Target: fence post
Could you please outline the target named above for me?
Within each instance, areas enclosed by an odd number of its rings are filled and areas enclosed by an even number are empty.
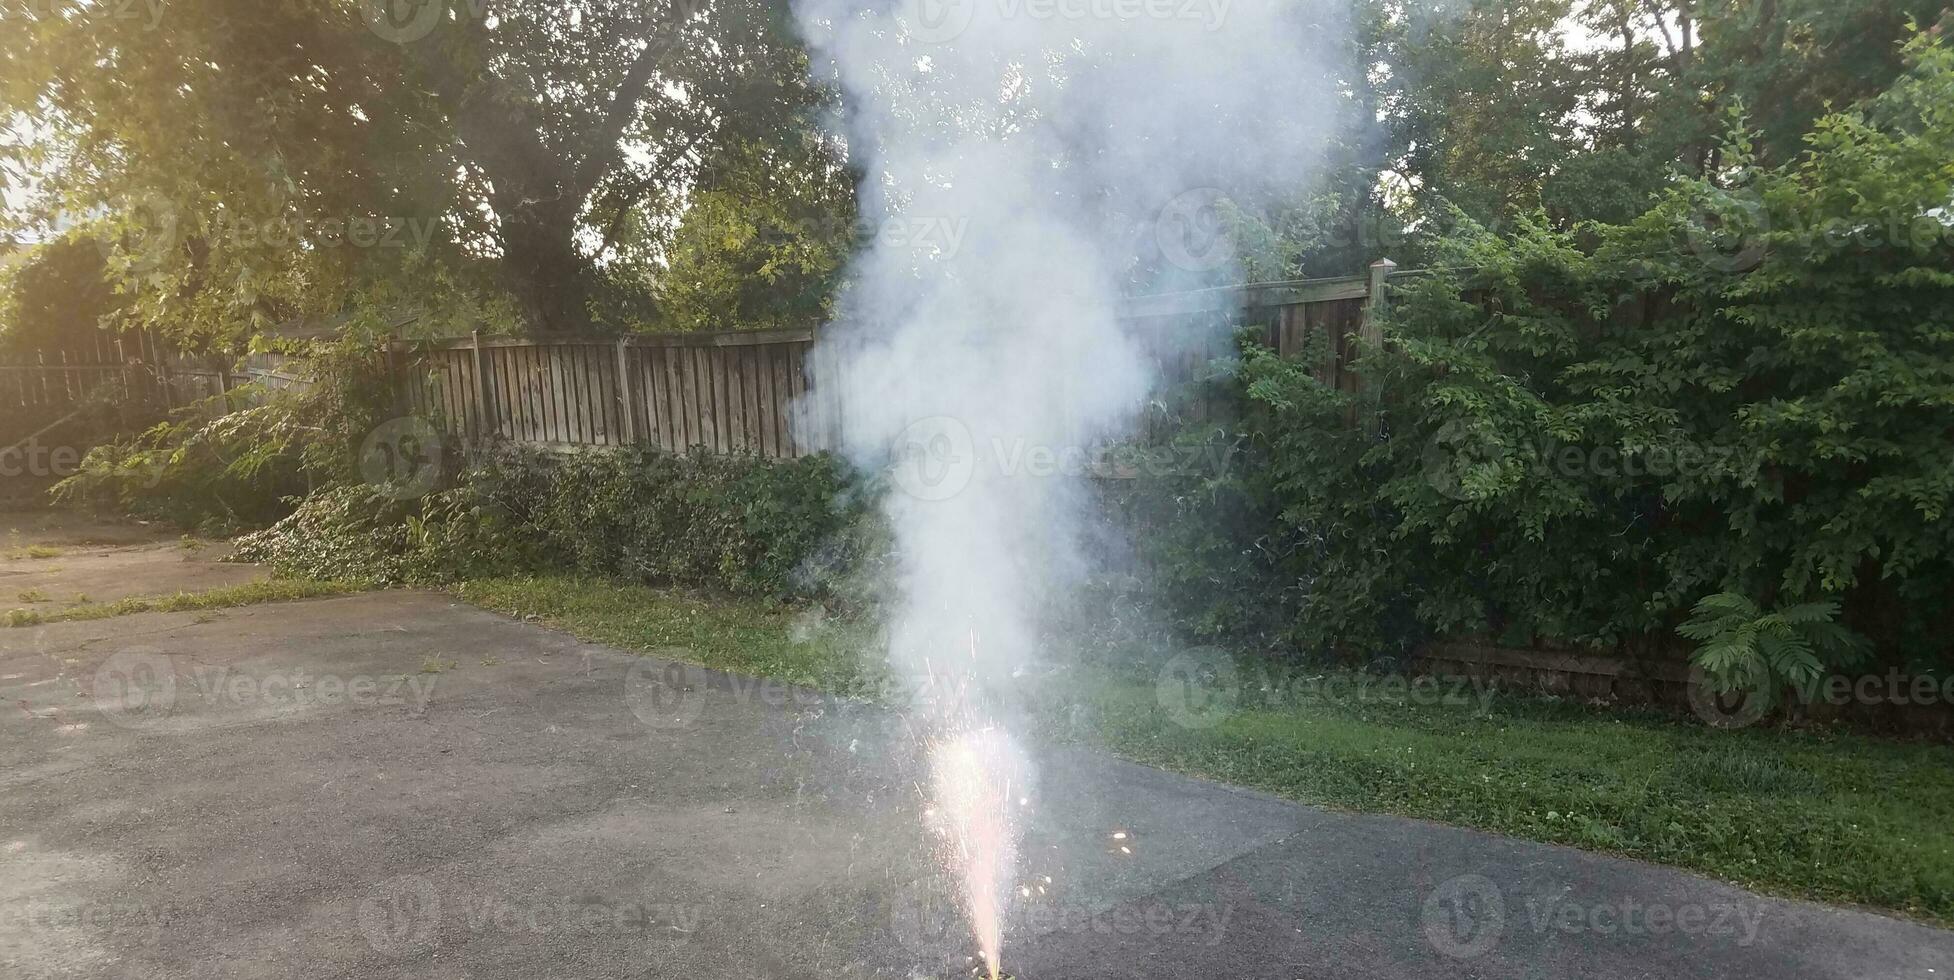
[[[1388,307],[1387,281],[1398,264],[1387,258],[1381,258],[1369,266],[1368,294],[1360,326],[1361,347],[1367,352],[1374,351],[1382,346],[1382,318]],[[1364,434],[1375,437],[1379,432],[1381,420],[1379,411],[1382,394],[1379,385],[1367,382],[1359,376],[1364,417]]]
[[[1386,283],[1390,275],[1397,267],[1396,262],[1383,257],[1369,266],[1369,277],[1368,296],[1362,323],[1361,335],[1365,345],[1374,348],[1382,344],[1381,316],[1388,307]]]
[[[166,411],[175,411],[177,396],[174,374],[170,361],[171,355],[165,353],[152,333],[150,337],[151,350],[155,357],[157,366],[157,373],[163,392]]]
[[[382,341],[383,360],[383,369],[389,389],[390,411],[397,416],[412,414],[419,403],[418,399],[403,397],[407,386],[407,381],[404,377],[395,348],[393,337],[390,335]]]
[[[483,355],[478,329],[471,332],[474,383],[474,397],[477,417],[476,438],[477,443],[483,441],[482,431],[489,425]]]
[[[635,418],[637,403],[634,393],[629,362],[628,337],[620,337],[616,345],[619,394],[624,438],[627,445],[637,445],[636,424]]]

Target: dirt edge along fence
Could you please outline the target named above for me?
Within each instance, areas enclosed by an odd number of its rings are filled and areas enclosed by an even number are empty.
[[[702,446],[707,452],[790,459],[839,448],[840,385],[822,383],[841,368],[819,348],[814,329],[559,337],[466,337],[392,344],[389,351],[400,412],[441,420],[451,434],[469,444],[508,442],[560,449],[641,445],[678,453]],[[1344,391],[1362,391],[1362,382],[1348,366],[1357,342],[1379,340],[1375,311],[1396,265],[1383,260],[1367,276],[1255,284],[1133,298],[1120,312],[1163,387],[1187,381],[1233,355],[1231,332],[1214,324],[1244,324],[1261,332],[1263,342],[1284,357],[1319,351],[1323,362],[1312,369],[1319,379]]]

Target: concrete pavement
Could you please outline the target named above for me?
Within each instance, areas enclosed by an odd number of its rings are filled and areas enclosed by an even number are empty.
[[[967,971],[972,950],[924,826],[921,766],[912,732],[898,714],[781,685],[642,659],[420,592],[386,594],[0,631],[0,975],[11,977],[941,977]],[[1039,749],[1016,921],[1007,941],[1006,968],[1026,980],[1096,977],[1954,978],[1954,934],[1867,913],[1768,899],[1666,869],[1408,820],[1331,813],[1077,751]]]

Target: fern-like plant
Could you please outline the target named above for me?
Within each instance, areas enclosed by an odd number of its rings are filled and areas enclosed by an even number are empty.
[[[1719,694],[1741,689],[1763,697],[1768,704],[1784,686],[1808,690],[1832,670],[1855,665],[1868,657],[1869,645],[1864,638],[1836,622],[1840,604],[1830,599],[1782,606],[1768,613],[1743,594],[1724,592],[1703,597],[1694,607],[1691,618],[1677,630],[1684,637],[1701,642],[1692,656],[1692,663],[1703,670]]]

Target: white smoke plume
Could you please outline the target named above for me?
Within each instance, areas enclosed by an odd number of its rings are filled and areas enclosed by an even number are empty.
[[[1331,9],[1264,0],[924,0],[891,11],[856,0],[800,0],[797,10],[821,71],[832,71],[843,89],[851,157],[862,170],[861,209],[881,231],[855,262],[839,315],[821,341],[833,370],[816,382],[839,388],[844,452],[873,470],[907,454],[886,504],[903,556],[890,657],[910,672],[959,659],[981,687],[994,691],[1034,660],[1035,609],[1081,575],[1080,451],[1125,430],[1153,386],[1146,360],[1116,317],[1121,297],[1148,262],[1172,285],[1205,285],[1231,274],[1224,243],[1212,238],[1216,197],[1303,191],[1335,110],[1328,56],[1342,27]]]
[[[1143,279],[1152,287],[1206,285],[1233,274],[1212,226],[1217,197],[1303,192],[1337,99],[1326,58],[1342,28],[1331,10],[1264,0],[923,0],[895,9],[863,0],[799,0],[796,8],[820,73],[832,72],[842,88],[850,156],[863,173],[860,206],[881,231],[854,264],[837,319],[822,335],[822,396],[840,401],[843,451],[862,466],[894,474],[885,504],[901,553],[888,656],[899,672],[932,682],[943,736],[980,785],[939,789],[939,797],[1009,798],[1000,773],[980,773],[955,733],[984,731],[1007,716],[1012,690],[1036,663],[1039,609],[1086,573],[1080,544],[1091,527],[1082,452],[1127,430],[1154,385],[1147,356],[1117,318],[1121,298]],[[973,909],[1009,890],[1009,827],[971,886]],[[983,736],[984,754],[1022,780],[1015,750]]]

